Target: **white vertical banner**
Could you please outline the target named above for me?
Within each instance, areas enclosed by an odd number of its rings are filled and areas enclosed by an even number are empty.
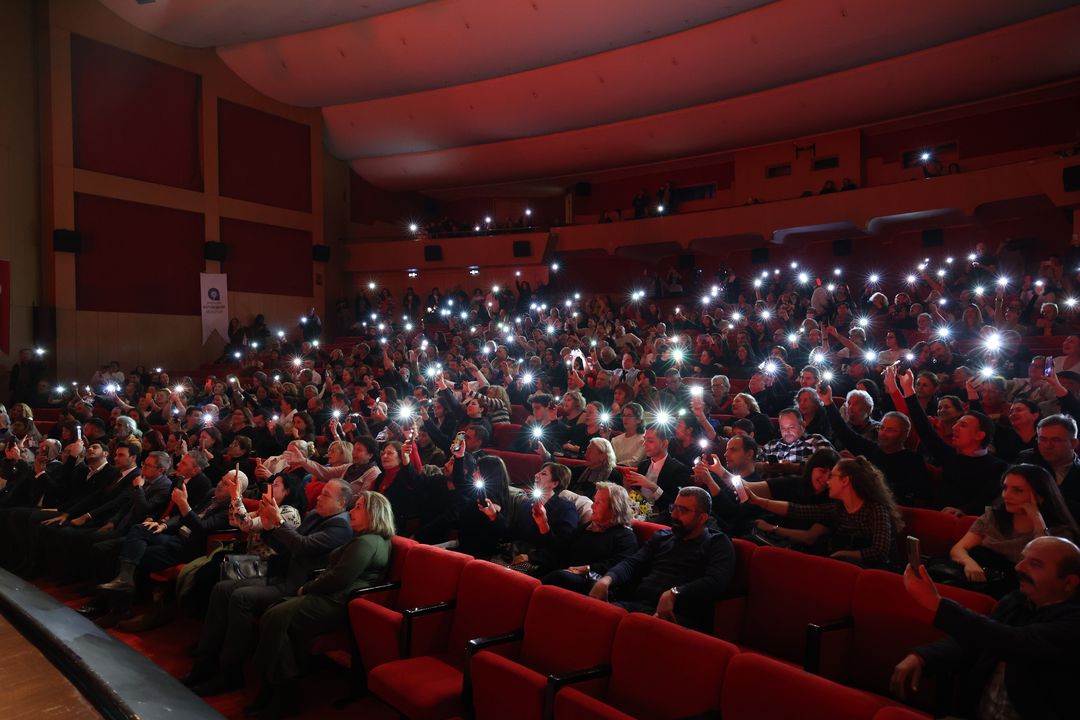
[[[201,273],[200,279],[201,295],[202,340],[204,344],[216,330],[223,342],[228,343],[228,326],[229,322],[227,280],[227,274]]]

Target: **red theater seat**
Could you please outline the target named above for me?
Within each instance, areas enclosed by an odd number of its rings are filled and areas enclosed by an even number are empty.
[[[901,507],[905,526],[903,533],[920,539],[920,552],[926,557],[947,557],[952,547],[962,538],[976,518],[972,515],[959,518],[941,511],[919,508]]]
[[[852,600],[852,620],[848,632],[850,640],[846,670],[842,677],[845,683],[884,696],[889,694],[889,683],[893,669],[914,647],[940,639],[944,634],[929,623],[903,587],[903,579],[900,575],[878,570],[863,570],[857,579]],[[994,608],[994,600],[987,595],[941,585],[937,585],[941,594],[976,612],[987,614]],[[921,708],[932,709],[934,704],[933,684],[925,679],[911,704]],[[817,642],[812,631],[809,642]]]
[[[516,404],[512,404],[510,408],[510,419],[512,423],[522,425],[531,417],[531,408]]]
[[[373,669],[368,678],[368,685],[372,692],[405,716],[417,720],[434,720],[463,714],[466,710],[463,700],[472,694],[465,684],[463,671],[466,666],[468,641],[475,638],[496,636],[521,631],[533,592],[540,582],[528,576],[485,561],[471,561],[463,569],[456,603],[443,604],[442,611],[451,614],[453,620],[447,644],[432,649],[431,654],[388,662]],[[493,649],[509,650],[513,646],[508,644]],[[441,611],[419,608],[416,613]]]
[[[606,693],[596,699],[570,686],[558,692],[555,702],[555,719],[560,720],[587,720],[591,718],[638,718],[642,720],[672,720],[718,713],[720,708],[720,692],[728,663],[739,651],[734,645],[647,615],[635,613],[622,618],[616,633],[611,660],[611,674]],[[654,656],[659,651],[663,656],[662,661],[649,664],[647,678],[642,673],[643,660]]]
[[[522,485],[531,484],[535,475],[540,469],[544,461],[538,455],[531,453],[520,453],[502,450],[488,450],[488,454],[502,458],[507,468],[511,485]]]
[[[871,720],[886,703],[870,695],[841,685],[755,653],[740,653],[728,665],[721,692],[722,717],[726,720],[756,720],[789,718],[803,720]]]
[[[753,552],[749,576],[749,589],[744,602],[722,600],[717,606],[717,619],[730,627],[731,617],[724,617],[729,609],[742,613],[742,622],[737,636],[723,638],[737,643],[742,647],[801,665],[805,658],[807,626],[812,623],[823,624],[850,617],[852,595],[860,569],[855,565],[778,548],[760,547]],[[829,655],[830,667],[839,660],[834,653]]]
[[[460,576],[464,566],[471,560],[468,556],[424,545],[416,545],[410,549],[405,559],[400,586],[395,596],[379,598],[363,597],[349,601],[348,611],[350,623],[364,669],[369,672],[379,665],[418,653],[428,652],[431,647],[443,645],[449,629],[449,619],[442,614],[421,616],[414,619],[406,610],[454,600],[457,594]]]
[[[523,639],[519,650],[505,657],[485,648],[473,657],[470,664],[476,720],[503,720],[509,716],[517,720],[541,720],[550,709],[549,675],[562,674],[609,664],[616,628],[626,612],[618,607],[551,586],[542,586],[535,591],[526,616]],[[580,691],[594,696],[604,692],[605,681],[593,681],[578,686]]]
[[[522,425],[513,423],[509,424],[501,424],[493,425],[493,432],[492,443],[494,447],[500,450],[509,450],[521,431]]]

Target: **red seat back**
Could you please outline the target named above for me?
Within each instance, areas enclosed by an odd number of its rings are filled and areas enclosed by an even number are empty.
[[[522,485],[531,484],[535,475],[540,469],[543,463],[540,457],[533,453],[520,453],[502,450],[491,450],[488,454],[502,458],[507,468],[511,485]]]
[[[540,586],[533,594],[525,621],[525,634],[520,657],[521,663],[541,674],[547,674],[591,667],[609,662],[615,633],[620,620],[626,615],[626,611],[613,605],[552,586]]]
[[[305,486],[304,489],[308,508],[315,508],[316,499],[327,482],[323,481],[310,480]]]
[[[639,719],[695,717],[719,711],[721,686],[728,663],[739,652],[736,646],[645,614],[633,613],[623,618],[616,633],[612,654],[613,669],[606,702]],[[662,661],[648,663],[648,680],[643,682],[642,668],[647,659],[655,656],[657,652],[662,653]]]
[[[668,529],[668,527],[657,523],[635,520],[631,526],[635,534],[639,547],[645,545],[657,531]]]
[[[391,549],[390,562],[386,578],[387,582],[396,582],[401,580],[403,576],[406,558],[411,549],[417,545],[417,542],[408,538],[394,535],[391,539]]]
[[[974,518],[966,524],[952,515],[940,511],[920,508],[901,507],[904,523],[904,534],[916,537],[920,540],[920,550],[923,555],[931,557],[947,557],[951,549],[966,532]]]
[[[245,509],[249,513],[257,513],[259,509],[259,500],[251,498],[241,498]]]
[[[531,416],[531,409],[519,404],[512,404],[510,408],[510,418],[512,423],[523,425]]]
[[[447,649],[453,653],[461,652],[457,659],[464,660],[466,645],[470,639],[497,635],[521,629],[524,625],[526,613],[534,591],[540,586],[540,582],[534,578],[489,562],[477,560],[468,563],[462,572],[453,625]]]
[[[741,653],[732,659],[728,666],[722,689],[722,717],[726,720],[760,720],[764,718],[798,718],[802,720],[869,720],[885,703],[869,694],[849,688],[767,657],[753,653]]]
[[[493,425],[493,431],[492,444],[496,449],[505,450],[509,450],[521,431],[522,425],[513,423],[509,424],[499,424]]]
[[[429,546],[418,544],[410,548],[405,558],[401,579],[402,586],[397,599],[396,608],[401,609],[420,607],[450,600],[456,597],[462,571],[471,558],[463,554],[455,553]]]
[[[852,564],[777,548],[761,547],[754,551],[750,574],[746,614],[741,640],[751,647],[777,657],[801,664],[804,659],[807,624],[831,622],[850,616],[852,594],[860,569]]]
[[[886,694],[893,669],[914,647],[940,639],[944,635],[926,620],[923,610],[912,600],[904,588],[902,576],[879,570],[864,570],[856,581],[852,604],[854,623],[848,674],[849,684],[881,694]],[[941,585],[937,586],[941,594],[975,611],[987,614],[993,609],[994,600],[987,595]],[[926,692],[919,695],[914,704],[924,707],[930,707],[932,693]]]

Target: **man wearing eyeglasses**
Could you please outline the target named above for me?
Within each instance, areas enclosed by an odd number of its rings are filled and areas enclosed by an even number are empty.
[[[1080,459],[1076,452],[1079,441],[1076,421],[1069,415],[1059,414],[1043,418],[1037,425],[1037,448],[1022,451],[1017,458],[1017,462],[1036,464],[1050,471],[1057,482],[1068,507],[1075,517],[1080,508]]]
[[[615,566],[592,586],[590,596],[607,602],[614,592],[613,603],[633,612],[649,613],[666,620],[704,631],[711,631],[710,621],[713,605],[728,588],[735,571],[735,555],[733,545],[726,534],[706,528],[711,512],[712,500],[708,492],[699,487],[683,487],[670,507],[672,529],[659,531],[634,555]]]

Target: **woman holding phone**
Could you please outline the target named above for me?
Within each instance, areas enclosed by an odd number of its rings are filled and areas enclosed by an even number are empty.
[[[829,556],[868,567],[884,565],[889,559],[898,530],[902,525],[902,518],[882,473],[865,457],[860,456],[853,459],[840,460],[830,471],[828,479],[828,495],[834,502],[818,505],[807,505],[758,497],[748,486],[749,501],[767,512],[783,517],[814,522],[805,537],[812,543],[825,538]]]

